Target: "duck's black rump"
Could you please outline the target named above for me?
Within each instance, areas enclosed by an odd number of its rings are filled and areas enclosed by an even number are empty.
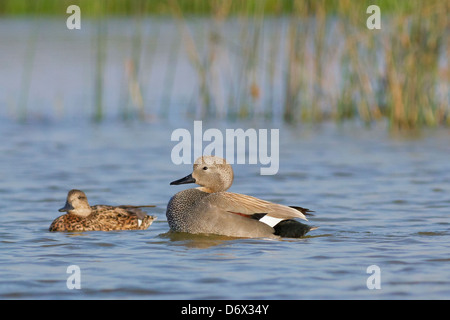
[[[302,223],[292,219],[288,219],[280,222],[273,227],[275,229],[275,233],[273,234],[280,236],[280,237],[295,238],[299,238],[305,236],[308,231],[316,229],[316,228]]]

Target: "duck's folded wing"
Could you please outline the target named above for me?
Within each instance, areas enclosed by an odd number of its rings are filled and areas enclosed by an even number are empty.
[[[304,214],[299,210],[283,205],[277,204],[247,195],[227,192],[218,192],[210,195],[209,197],[214,197],[210,201],[225,211],[242,215],[245,215],[250,217],[256,214],[265,214],[266,216],[283,220],[286,219],[299,218],[305,220],[307,220]]]
[[[107,213],[111,215],[124,215],[137,216],[138,219],[144,219],[147,215],[148,214],[139,208],[146,207],[155,207],[153,206],[138,206],[124,205],[116,206],[100,205],[92,206],[92,207],[96,212],[101,213]]]
[[[119,206],[119,207],[124,209],[131,214],[135,214],[138,218],[139,219],[143,219],[149,215],[144,211],[139,208],[155,207],[155,205],[144,205],[140,206],[124,205]]]
[[[138,208],[153,207],[157,207],[154,205],[137,205],[139,206],[131,205],[122,205],[118,206],[118,207],[126,209],[134,208]]]

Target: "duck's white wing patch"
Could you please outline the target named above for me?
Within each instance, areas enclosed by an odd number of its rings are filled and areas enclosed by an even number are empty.
[[[142,223],[142,220],[140,219],[138,219],[138,227],[140,227]]]
[[[266,215],[260,219],[259,220],[259,221],[264,223],[272,227],[273,227],[283,220],[285,220],[284,219],[272,217],[268,215]]]

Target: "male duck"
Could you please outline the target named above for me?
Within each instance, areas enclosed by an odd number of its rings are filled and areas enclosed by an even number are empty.
[[[118,206],[114,206],[100,205],[90,206],[84,192],[76,189],[69,191],[65,206],[58,211],[63,212],[69,212],[54,220],[48,231],[100,231],[123,230],[144,230],[148,228],[157,217],[147,215],[145,212],[139,209],[143,207],[155,207],[153,206],[130,206],[126,205]]]
[[[253,238],[257,237],[276,238],[283,237],[298,238],[304,236],[308,231],[318,229],[304,224],[292,219],[297,218],[307,220],[305,216],[313,212],[308,209],[297,207],[290,207],[270,202],[247,195],[225,192],[233,183],[233,169],[224,159],[214,156],[202,156],[195,161],[192,174],[170,183],[172,185],[195,183],[201,186],[193,189],[189,189],[179,192],[172,197],[168,204],[166,214],[171,231],[194,233],[215,234],[236,237],[242,237]]]

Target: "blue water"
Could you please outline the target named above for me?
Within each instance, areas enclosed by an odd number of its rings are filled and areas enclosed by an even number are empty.
[[[192,166],[172,164],[170,155],[175,142],[170,141],[170,132],[179,127],[192,128],[192,122],[176,123],[165,122],[141,123],[111,122],[97,125],[72,122],[19,124],[3,120],[0,130],[0,299],[108,299],[112,298],[179,299],[450,299],[450,226],[449,222],[450,190],[449,132],[444,130],[427,131],[416,137],[390,136],[384,126],[365,129],[352,125],[342,127],[326,124],[313,128],[280,126],[280,171],[274,176],[260,176],[259,165],[235,165],[235,181],[230,191],[248,194],[287,205],[300,205],[317,211],[308,223],[320,227],[302,239],[224,239],[220,237],[168,234],[165,207],[171,195],[189,186],[170,186],[169,182],[189,174]],[[63,206],[67,192],[74,187],[84,190],[91,204],[155,204],[148,212],[159,217],[148,230],[123,232],[52,233],[47,231],[51,221],[60,214],[57,209]],[[381,289],[367,289],[367,268],[373,264],[379,267]],[[71,275],[65,272],[70,265],[79,265],[81,289],[68,289],[66,282]],[[251,128],[256,124],[248,122],[222,123],[204,122],[204,127]],[[260,124],[272,128],[273,124]]]

